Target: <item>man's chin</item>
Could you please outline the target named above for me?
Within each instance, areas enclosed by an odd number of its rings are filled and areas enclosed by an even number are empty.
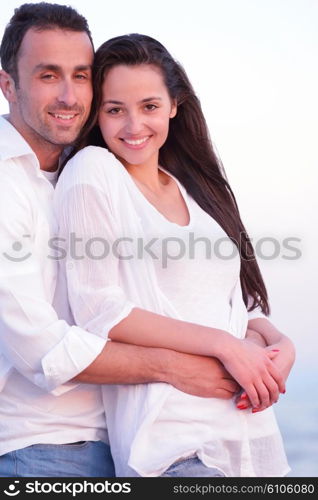
[[[53,145],[63,147],[68,146],[73,144],[77,138],[79,134],[79,132],[74,132],[74,130],[71,134],[69,131],[64,133],[53,134],[45,139]]]

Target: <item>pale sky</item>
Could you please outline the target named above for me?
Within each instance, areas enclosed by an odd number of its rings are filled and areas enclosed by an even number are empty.
[[[318,330],[315,314],[318,286],[317,246],[318,180],[317,176],[318,156],[316,151],[318,124],[318,63],[318,0],[189,0],[162,0],[156,3],[142,0],[111,2],[73,0],[68,3],[88,18],[96,47],[110,37],[131,32],[139,32],[158,38],[184,66],[201,101],[213,141],[222,160],[230,182],[238,201],[243,220],[255,242],[261,239],[276,238],[280,256],[271,260],[259,259],[272,303],[272,321],[296,341],[299,361],[314,362],[318,344]],[[10,0],[2,3],[0,22],[1,35],[15,7],[24,3]],[[302,239],[294,245],[302,251],[302,257],[296,260],[283,259],[282,255],[289,256],[293,253],[283,248],[283,240],[290,237]],[[260,245],[262,254],[272,255],[274,243],[268,242]],[[5,100],[0,97],[0,113],[8,111]]]

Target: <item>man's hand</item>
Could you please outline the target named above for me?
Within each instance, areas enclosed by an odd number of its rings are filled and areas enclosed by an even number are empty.
[[[179,390],[188,394],[202,397],[228,399],[232,398],[240,389],[239,385],[236,382],[226,370],[220,361],[216,358],[185,354],[175,352],[172,357],[173,362],[171,367],[172,371],[167,371],[167,378],[165,381],[171,384]]]

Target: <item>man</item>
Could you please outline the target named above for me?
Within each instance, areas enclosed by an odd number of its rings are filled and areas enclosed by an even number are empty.
[[[71,145],[87,119],[92,99],[91,68],[93,57],[92,40],[86,20],[70,7],[44,3],[22,5],[15,13],[5,31],[0,51],[2,68],[0,75],[1,89],[9,104],[10,114],[0,119],[0,377],[0,476],[114,476],[114,470],[107,440],[107,433],[99,384],[167,382],[188,393],[208,397],[231,397],[238,387],[217,360],[160,349],[141,348],[112,342],[83,330],[60,319],[52,305],[56,282],[56,261],[48,258],[48,241],[55,233],[52,200],[59,160],[65,146]]]

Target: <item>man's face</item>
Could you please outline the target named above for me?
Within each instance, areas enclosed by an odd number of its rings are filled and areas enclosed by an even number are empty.
[[[71,143],[76,139],[89,114],[92,97],[91,66],[93,59],[93,48],[88,36],[85,32],[75,32],[66,30],[52,29],[37,31],[30,29],[26,34],[22,42],[18,56],[18,86],[15,93],[15,98],[10,109],[11,119],[13,124],[35,150],[40,147],[64,146]]]

